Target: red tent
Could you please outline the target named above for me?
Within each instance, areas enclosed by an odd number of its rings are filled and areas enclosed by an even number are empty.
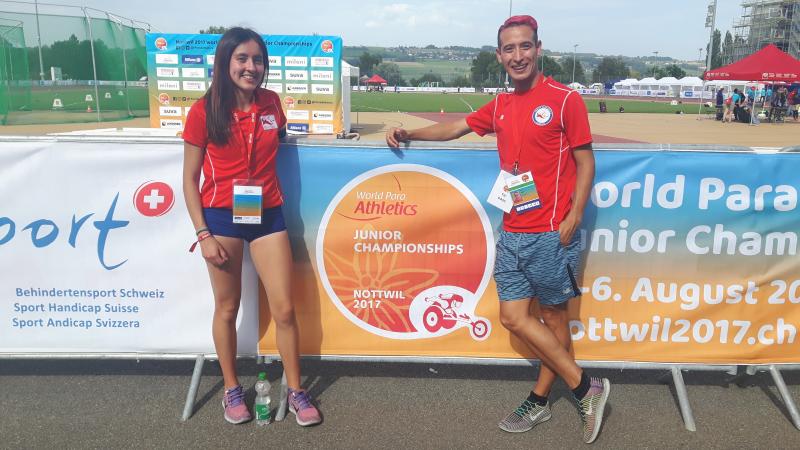
[[[793,82],[800,81],[800,61],[779,49],[772,43],[755,53],[729,65],[706,72],[705,81],[718,80],[732,80],[778,82]]]
[[[366,81],[367,84],[374,84],[387,85],[388,83],[386,80],[379,76],[380,75],[375,74]]]

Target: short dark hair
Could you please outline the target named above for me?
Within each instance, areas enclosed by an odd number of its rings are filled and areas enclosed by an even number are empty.
[[[497,34],[497,46],[499,49],[501,45],[500,38],[500,33],[505,29],[516,26],[529,26],[533,31],[533,35],[534,43],[538,43],[538,23],[532,16],[526,15],[517,15],[508,18],[499,28]]]
[[[230,76],[230,61],[236,48],[241,44],[253,40],[259,45],[265,66],[265,74],[258,82],[259,87],[263,81],[263,78],[269,70],[267,49],[263,38],[251,28],[234,27],[225,32],[218,42],[215,53],[212,83],[205,95],[206,122],[209,140],[219,145],[227,144],[230,133],[231,115],[235,100],[234,86]]]

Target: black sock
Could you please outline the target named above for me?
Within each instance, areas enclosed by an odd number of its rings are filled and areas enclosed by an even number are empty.
[[[528,401],[532,403],[534,403],[540,406],[544,406],[548,403],[548,399],[545,395],[545,397],[537,395],[537,394],[532,391],[528,397]]]
[[[584,370],[582,373],[580,382],[577,387],[572,390],[573,394],[577,399],[581,399],[586,396],[590,387],[590,379]]]

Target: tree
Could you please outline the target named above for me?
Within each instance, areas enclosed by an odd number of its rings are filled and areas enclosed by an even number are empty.
[[[549,76],[553,77],[556,81],[564,83],[564,73],[560,64],[553,58],[546,55],[542,55],[539,59],[539,64],[541,69],[545,76]],[[571,82],[568,79],[566,82],[567,83]],[[571,71],[570,74],[571,77]]]
[[[611,57],[604,57],[592,74],[592,82],[599,82],[604,83],[624,79],[628,77],[630,73],[630,69],[621,58]]]
[[[373,55],[366,51],[359,57],[358,66],[361,74],[372,74],[374,67],[382,62],[382,57],[379,55]]]
[[[562,58],[561,63],[562,71],[566,78],[565,79],[566,83],[570,83],[572,81],[573,65],[573,58],[571,55],[568,57]],[[582,84],[586,84],[586,77],[583,66],[578,58],[575,58],[575,62],[574,71],[575,74],[574,81]]]
[[[472,60],[470,72],[473,83],[478,86],[495,86],[499,85],[500,76],[503,70],[497,60],[494,52],[482,51]]]
[[[680,79],[686,76],[686,72],[675,64],[671,64],[664,67],[663,70],[665,76],[670,76],[675,78]]]
[[[733,47],[733,38],[730,31],[726,31],[726,34],[721,48],[721,52],[722,64],[729,64],[733,62]]]
[[[452,87],[468,87],[472,86],[472,83],[464,76],[458,76],[449,82],[448,85]]]
[[[207,29],[203,30],[199,30],[200,35],[201,34],[224,34],[229,28],[230,27],[220,26],[209,26]]]
[[[397,64],[390,62],[380,62],[375,68],[375,73],[379,75],[385,79],[389,85],[393,85],[396,86],[405,84],[405,83],[401,76],[400,68]]]
[[[711,66],[708,70],[712,70],[722,66],[722,60],[720,51],[721,43],[721,34],[719,30],[715,29],[713,34],[711,52],[710,50],[711,58]]]

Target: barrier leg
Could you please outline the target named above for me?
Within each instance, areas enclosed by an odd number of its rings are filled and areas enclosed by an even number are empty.
[[[682,416],[684,421],[685,427],[688,431],[696,431],[696,426],[691,407],[689,403],[688,395],[680,367],[673,366],[671,369],[673,382],[675,387]]]
[[[185,404],[181,420],[186,421],[191,417],[196,398],[205,358],[204,355],[197,355],[190,385],[187,395]]]
[[[769,371],[777,388],[790,415],[792,422],[796,428],[800,429],[800,415],[782,376],[778,368],[774,365],[769,365]]]
[[[284,370],[281,380],[280,393],[280,401],[277,412],[276,411],[275,421],[283,421],[287,413],[288,403],[288,389],[286,375]]]

